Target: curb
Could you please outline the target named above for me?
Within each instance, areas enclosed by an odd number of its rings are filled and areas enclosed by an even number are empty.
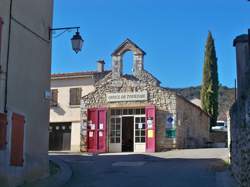
[[[53,187],[59,187],[65,184],[67,183],[65,182],[68,182],[72,175],[72,171],[70,167],[62,160],[51,156],[49,156],[49,160],[50,160],[57,164],[60,168],[60,172],[51,178],[51,180],[48,180],[50,186]]]
[[[53,162],[59,166],[60,168],[59,172],[54,175],[50,176],[46,177],[48,178],[39,179],[30,183],[25,184],[20,186],[21,187],[60,187],[67,183],[68,182],[72,175],[72,171],[71,169],[63,160],[49,156],[49,160]]]

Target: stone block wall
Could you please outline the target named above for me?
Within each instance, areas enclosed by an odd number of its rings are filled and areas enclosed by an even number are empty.
[[[230,143],[231,166],[232,172],[235,177],[239,183],[241,187],[250,187],[250,64],[249,49],[249,45],[248,41],[249,41],[248,35],[239,35],[234,41],[234,45],[236,49],[237,69],[237,81],[238,79],[237,86],[238,84],[237,91],[237,99],[230,111],[231,123],[230,122],[231,145]]]
[[[204,147],[205,143],[209,138],[209,132],[208,128],[209,122],[209,116],[205,113],[200,108],[169,90],[159,86],[159,81],[152,76],[151,74],[144,70],[141,73],[139,78],[131,75],[127,75],[121,76],[119,80],[112,79],[112,73],[109,74],[95,84],[95,91],[83,97],[81,101],[85,104],[82,110],[82,120],[88,121],[87,120],[86,112],[88,108],[96,108],[100,107],[113,108],[126,108],[145,107],[149,105],[156,105],[156,151],[164,151],[175,148],[187,148]],[[148,101],[124,102],[109,103],[106,98],[106,93],[133,92],[140,92],[143,91],[147,91],[148,95]],[[167,138],[166,133],[166,120],[169,115],[173,116],[174,119],[177,119],[179,125],[177,128],[177,138]],[[82,129],[81,149],[82,151],[86,150],[86,138],[84,135],[84,129]],[[188,136],[187,133],[191,133]]]
[[[216,143],[227,143],[227,132],[221,131],[216,132],[218,131],[214,132],[211,132],[210,134],[210,138],[211,142]]]
[[[209,123],[210,119],[209,115],[204,112],[201,108],[187,101],[182,97],[177,95],[176,104],[177,115],[176,120],[176,146],[179,148],[200,148],[205,147],[208,145],[206,143],[210,140],[209,135]]]

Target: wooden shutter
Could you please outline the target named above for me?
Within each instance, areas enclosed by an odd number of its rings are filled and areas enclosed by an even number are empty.
[[[52,96],[50,104],[53,108],[54,107],[58,105],[58,90],[57,89],[53,89],[51,90]]]
[[[80,105],[81,95],[82,91],[81,88],[70,88],[70,105]]]
[[[13,112],[12,119],[12,124],[11,143],[11,147],[10,164],[13,166],[23,166],[23,155],[24,137],[24,125],[25,123],[24,116],[14,113]]]
[[[0,113],[0,150],[4,149],[7,142],[6,141],[7,125],[7,115],[5,114]]]
[[[81,98],[82,90],[81,88],[77,88],[77,89],[76,93],[77,91],[76,99],[76,104],[79,105],[80,105]]]

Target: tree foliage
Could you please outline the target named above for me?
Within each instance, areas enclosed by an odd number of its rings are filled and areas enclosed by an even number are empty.
[[[218,114],[218,92],[219,86],[218,75],[217,60],[215,47],[214,40],[211,33],[209,31],[208,36],[206,43],[205,52],[205,56],[203,70],[203,81],[201,91],[201,102],[203,110],[210,114],[211,118],[210,126],[212,126],[216,125],[217,118]]]

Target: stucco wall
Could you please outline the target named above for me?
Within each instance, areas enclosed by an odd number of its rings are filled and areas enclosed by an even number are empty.
[[[197,106],[187,101],[183,98],[177,95],[176,104],[177,115],[176,120],[176,143],[178,148],[194,148],[205,147],[207,142],[209,141],[209,123],[210,119],[208,115],[204,112]]]
[[[48,29],[52,24],[52,17],[53,1],[49,0],[21,0],[23,1],[13,0],[12,17],[10,41],[8,81],[7,106],[9,119],[8,128],[8,143],[5,151],[0,151],[0,175],[8,185],[12,186],[22,182],[36,179],[48,175],[48,135],[49,113],[49,101],[45,99],[45,92],[50,89],[51,48],[51,42],[48,37]],[[9,164],[11,139],[10,135],[11,131],[11,116],[12,112],[16,112],[25,116],[24,143],[24,163],[23,167],[10,167]],[[1,57],[1,65],[3,65],[3,73],[6,69],[8,41],[9,13],[9,0],[2,0],[0,3],[0,16],[3,17],[4,24]],[[4,82],[1,80],[1,95],[0,106],[2,112],[4,103],[3,88]],[[1,78],[5,75],[1,74]]]
[[[2,29],[2,34],[0,46],[1,50],[0,51],[0,65],[2,69],[2,71],[6,70],[7,53],[8,43],[8,32],[9,26],[8,28],[9,22],[9,11],[10,1],[8,0],[2,0],[0,3],[0,16],[3,20],[4,23]],[[4,112],[4,95],[5,89],[4,91],[5,83],[5,73],[0,73],[0,112]]]
[[[91,92],[95,90],[94,85],[95,81],[93,77],[91,76],[89,77],[77,78],[57,79],[56,80],[52,79],[51,82],[51,89],[58,89],[58,106],[54,107],[51,107],[50,112],[50,122],[80,122],[80,106],[71,106],[69,105],[70,101],[70,88],[82,88],[82,96],[84,96]]]
[[[80,150],[80,122],[73,122],[71,126],[71,151],[74,152],[79,152]]]

